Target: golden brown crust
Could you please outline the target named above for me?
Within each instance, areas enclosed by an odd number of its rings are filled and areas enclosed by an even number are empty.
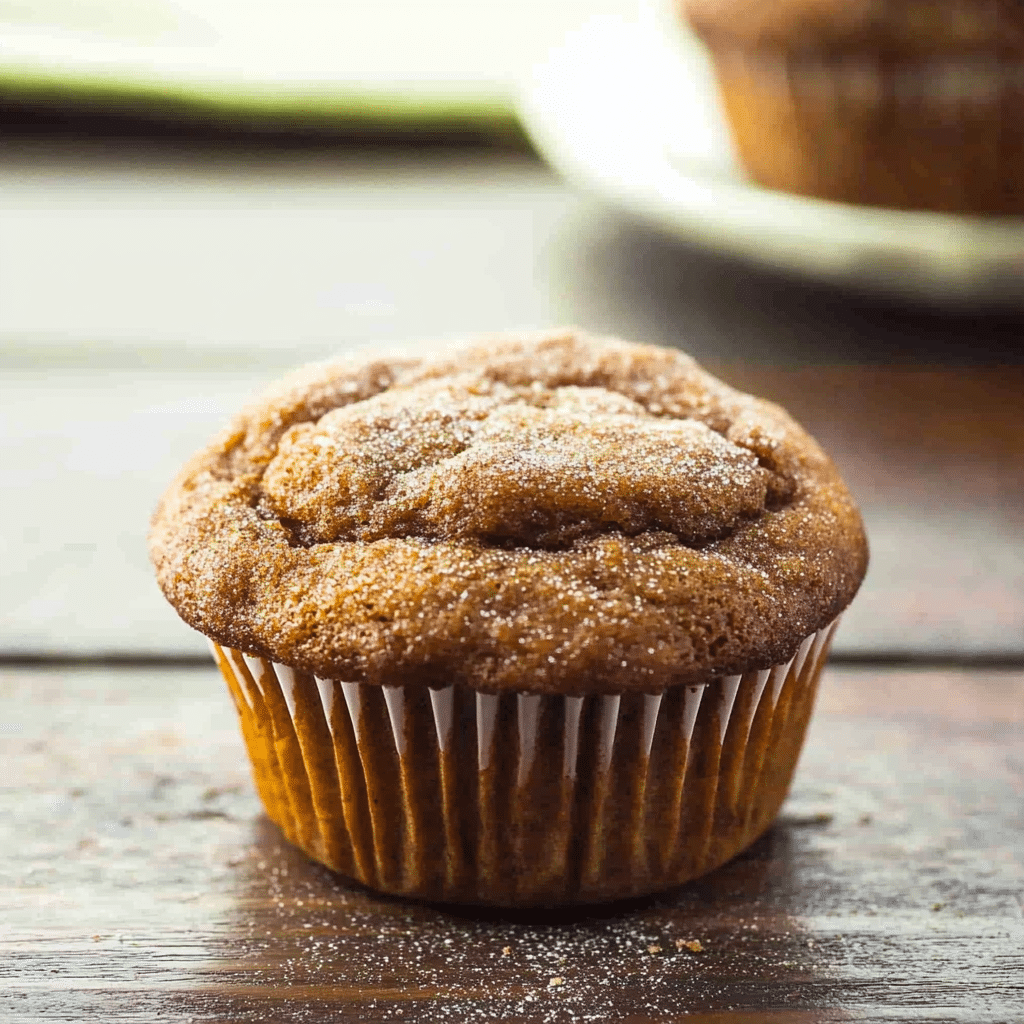
[[[679,0],[679,6],[709,49],[738,155],[750,178],[766,188],[835,201],[894,208],[985,214],[1017,214],[1024,211],[1024,192],[1021,188],[1021,100],[1024,77],[1024,3],[1019,0]]]
[[[185,621],[219,642],[329,678],[376,683],[459,683],[480,689],[570,693],[648,691],[780,663],[810,634],[846,608],[865,574],[867,552],[860,517],[834,468],[817,446],[781,409],[725,387],[679,352],[560,332],[419,360],[343,361],[304,370],[253,406],[183,469],[154,515],[150,550],[163,591]]]
[[[859,66],[855,61],[814,65],[805,58],[712,50],[713,62],[737,152],[750,178],[766,188],[836,201],[893,208],[997,215],[1024,213],[1024,64],[981,66],[919,64],[903,73]]]
[[[881,57],[916,56],[945,53],[983,53],[1006,56],[1024,54],[1024,5],[1017,0],[678,0],[681,10],[699,36],[718,45],[737,44],[749,49],[779,49],[791,52],[866,51]]]

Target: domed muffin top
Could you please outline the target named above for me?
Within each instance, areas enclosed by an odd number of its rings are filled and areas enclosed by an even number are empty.
[[[387,684],[412,683],[560,693],[655,691],[786,660],[805,636],[831,621],[851,600],[866,570],[866,547],[860,519],[836,471],[818,447],[780,408],[728,389],[679,352],[561,331],[415,359],[343,360],[302,370],[248,409],[178,475],[154,516],[150,548],[163,591],[185,621],[219,642],[331,678]]]
[[[735,40],[745,47],[773,49],[808,54],[851,51],[876,54],[880,59],[948,54],[1021,55],[1024,51],[1024,5],[1018,0],[677,0],[679,7],[699,35],[709,41]]]

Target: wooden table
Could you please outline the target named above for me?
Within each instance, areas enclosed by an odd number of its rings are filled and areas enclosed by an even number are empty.
[[[933,316],[752,275],[621,223],[521,154],[469,151],[279,147],[189,139],[37,137],[24,125],[0,144],[0,450],[5,482],[0,641],[0,1021],[644,1021],[1024,1022],[1024,545],[1024,319]],[[873,570],[844,624],[792,793],[777,824],[750,850],[708,878],[653,900],[583,913],[480,915],[387,900],[346,886],[284,845],[256,803],[229,699],[197,642],[160,600],[143,549],[148,510],[178,464],[254,389],[294,363],[341,347],[567,322],[686,348],[737,384],[786,403],[832,451],[862,503],[873,542]]]

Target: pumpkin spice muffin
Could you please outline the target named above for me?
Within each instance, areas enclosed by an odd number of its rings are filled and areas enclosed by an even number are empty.
[[[1020,0],[676,0],[688,21],[709,49],[738,152],[750,176],[766,187],[810,196],[886,207],[971,213],[1024,214],[1024,6]]]
[[[596,901],[652,892],[703,873],[735,854],[769,826],[788,788],[835,621],[854,595],[866,569],[866,545],[859,515],[828,457],[780,408],[729,389],[680,353],[566,331],[412,359],[346,360],[305,369],[252,406],[183,469],[154,515],[150,546],[160,585],[182,618],[207,636],[236,702],[261,799],[290,840],[335,870],[380,890],[439,900],[517,905]]]

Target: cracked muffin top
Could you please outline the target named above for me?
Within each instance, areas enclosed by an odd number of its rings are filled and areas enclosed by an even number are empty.
[[[163,498],[153,520],[149,546],[162,590],[184,620],[217,642],[329,678],[392,685],[415,683],[556,693],[651,692],[786,661],[807,635],[830,622],[850,602],[864,575],[868,555],[860,517],[835,468],[812,439],[781,408],[726,387],[678,352],[563,331],[412,358],[344,360],[302,369],[256,403],[186,465]]]

